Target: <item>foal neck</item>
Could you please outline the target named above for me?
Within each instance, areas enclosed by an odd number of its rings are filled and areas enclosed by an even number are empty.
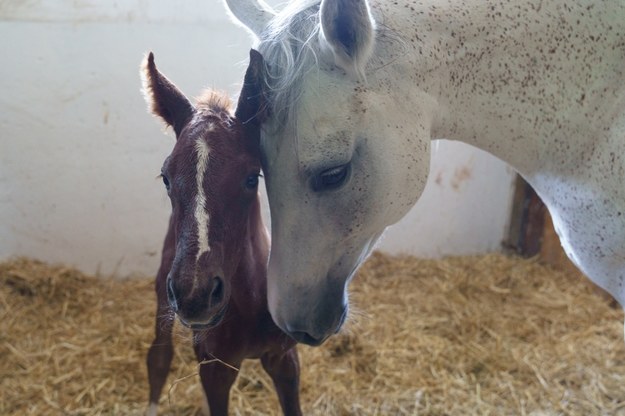
[[[239,262],[232,282],[233,288],[231,296],[231,300],[239,313],[252,315],[267,308],[267,288],[266,279],[267,263],[269,255],[269,236],[262,220],[260,199],[258,196],[252,204],[247,220],[246,230]]]

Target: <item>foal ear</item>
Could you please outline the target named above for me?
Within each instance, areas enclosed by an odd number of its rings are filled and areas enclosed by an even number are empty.
[[[245,74],[243,85],[235,112],[235,117],[244,124],[260,125],[268,116],[268,109],[264,86],[265,80],[263,75],[265,71],[263,56],[257,51],[251,48],[250,53],[250,61]]]
[[[141,74],[143,83],[143,92],[150,111],[155,115],[163,119],[168,125],[173,127],[177,139],[184,127],[192,117],[194,110],[193,106],[186,97],[177,87],[158,71],[154,62],[154,56],[151,51],[143,61]]]
[[[319,13],[321,26],[320,37],[321,46],[330,50],[334,57],[334,63],[353,77],[364,79],[364,68],[372,54],[375,42],[375,22],[371,14],[367,0],[322,0]]]
[[[268,26],[270,21],[275,15],[275,11],[261,0],[225,0],[227,10],[230,11],[234,21],[241,24],[254,35],[259,37],[262,32]]]

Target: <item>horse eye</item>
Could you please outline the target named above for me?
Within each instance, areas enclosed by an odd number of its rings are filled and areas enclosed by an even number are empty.
[[[161,177],[165,186],[168,191],[170,187],[170,184],[168,178],[163,174],[161,174]]]
[[[245,185],[247,189],[254,189],[258,186],[259,180],[259,174],[252,174],[247,177]]]
[[[343,185],[347,178],[349,173],[349,164],[344,165],[328,169],[322,172],[313,178],[312,185],[313,190],[316,192],[331,190],[336,189]]]

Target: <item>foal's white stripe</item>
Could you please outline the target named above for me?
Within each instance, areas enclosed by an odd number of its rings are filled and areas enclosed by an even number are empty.
[[[205,206],[206,204],[206,197],[204,192],[203,183],[208,164],[209,154],[209,148],[204,140],[201,138],[196,141],[195,147],[197,154],[196,178],[197,188],[197,193],[195,199],[195,217],[198,228],[197,232],[198,238],[198,250],[196,260],[197,262],[201,255],[210,250],[208,235],[208,230],[209,216]]]

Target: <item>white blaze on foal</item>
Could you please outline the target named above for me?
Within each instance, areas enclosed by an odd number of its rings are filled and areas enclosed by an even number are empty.
[[[206,196],[204,190],[204,180],[209,160],[209,150],[208,146],[204,140],[200,138],[195,145],[197,157],[196,174],[197,194],[195,198],[195,218],[197,223],[198,249],[196,263],[202,255],[210,250],[208,232],[209,216],[206,207]]]

